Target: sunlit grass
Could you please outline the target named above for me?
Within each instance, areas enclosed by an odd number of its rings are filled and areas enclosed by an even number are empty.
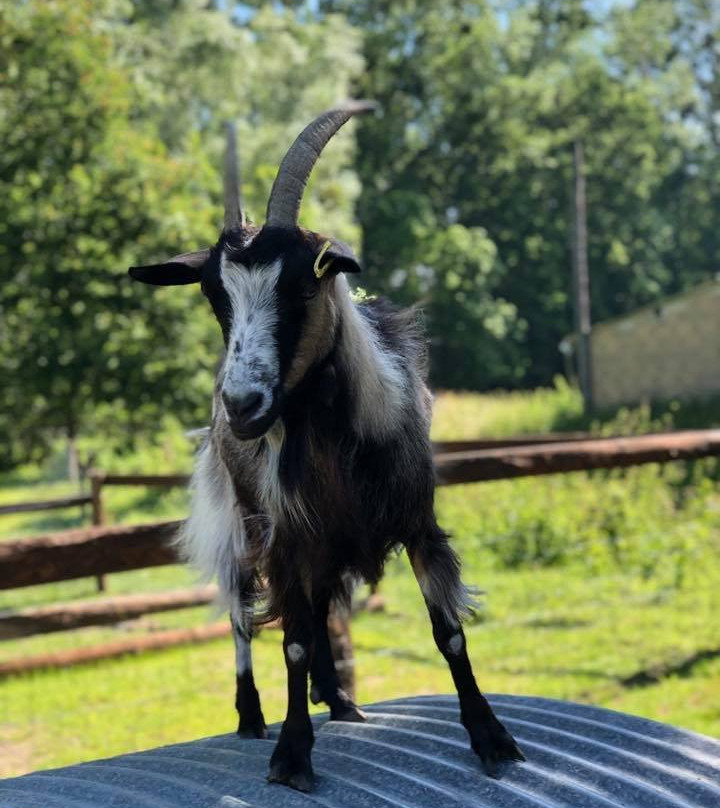
[[[720,623],[720,508],[716,462],[706,461],[693,465],[649,466],[622,472],[567,475],[439,489],[437,511],[463,559],[466,580],[484,589],[481,612],[467,627],[470,651],[482,687],[489,691],[540,695],[596,703],[666,721],[720,737]],[[230,638],[0,681],[0,774],[6,775],[234,730],[233,655]],[[358,697],[363,702],[419,693],[452,692],[452,682],[432,640],[423,603],[403,556],[390,560],[382,587],[388,605],[385,614],[359,613],[353,621]],[[541,432],[572,420],[580,405],[575,392],[560,386],[557,390],[492,396],[447,394],[437,397],[434,438],[449,439]],[[148,616],[122,625],[59,633],[0,644],[2,659],[78,647],[179,626],[204,624],[215,618],[207,608]],[[131,522],[183,516],[187,502],[184,490],[106,489],[109,520]],[[268,721],[281,720],[285,703],[285,674],[278,631],[264,631],[254,644],[257,675]],[[191,586],[193,574],[178,566],[107,575],[108,595]],[[108,471],[186,472],[190,456],[173,437],[166,447],[143,450],[131,458],[103,457]],[[0,593],[0,609],[96,596],[95,581],[83,579]],[[27,469],[0,482],[0,502],[67,494],[73,487],[61,481],[42,483],[40,470]],[[49,513],[11,517],[0,521],[3,539],[83,523],[79,513]],[[628,411],[606,429],[645,430],[651,422],[648,410]],[[630,688],[623,681],[642,670],[656,673],[658,683]]]
[[[434,440],[456,440],[489,437],[505,437],[522,434],[540,434],[552,431],[581,417],[583,406],[579,392],[559,379],[555,388],[530,391],[501,392],[485,395],[451,392],[443,392],[435,398],[432,436]]]
[[[508,573],[489,570],[482,559],[466,559],[467,578],[485,587],[483,618],[467,626],[469,648],[481,686],[488,691],[546,695],[620,708],[720,736],[720,715],[716,695],[720,680],[720,665],[711,661],[692,671],[692,678],[667,679],[658,685],[627,690],[620,681],[641,668],[652,668],[690,656],[699,649],[720,648],[720,631],[708,617],[720,608],[720,573],[705,577],[683,591],[659,594],[655,587],[621,575],[591,576],[583,567]],[[204,645],[188,646],[60,671],[17,677],[0,686],[0,711],[3,741],[28,751],[25,761],[0,763],[3,774],[66,763],[234,730],[232,643],[229,638]],[[353,621],[358,697],[362,703],[418,693],[453,692],[450,677],[433,643],[422,602],[404,558],[391,563],[383,587],[388,607],[384,614],[359,614]],[[279,632],[267,630],[254,643],[255,667],[268,721],[281,720],[285,703],[285,676]],[[208,617],[194,610],[193,622]]]

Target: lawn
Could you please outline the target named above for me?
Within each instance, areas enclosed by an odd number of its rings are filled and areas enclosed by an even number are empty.
[[[720,497],[714,460],[681,465],[469,485],[439,490],[437,506],[441,522],[451,531],[465,567],[465,579],[483,589],[478,615],[467,625],[469,649],[481,687],[489,691],[567,698],[624,710],[720,737],[720,565]],[[16,677],[0,682],[0,774],[7,775],[233,730],[233,656],[230,639],[67,669]],[[452,685],[444,663],[434,647],[421,598],[404,556],[390,559],[382,588],[388,604],[385,613],[358,613],[353,621],[358,697],[364,702],[410,694],[452,692]],[[533,395],[439,397],[435,438],[457,438],[557,428],[558,423],[577,429],[577,402],[569,390],[546,393],[541,405]],[[198,624],[214,618],[204,608],[145,618],[113,628],[89,629],[1,644],[0,653],[5,657],[75,646],[176,625]],[[268,720],[281,719],[285,702],[285,683],[279,632],[267,630],[254,643],[256,675]],[[183,513],[184,493],[113,490],[109,508],[114,518],[129,521]],[[110,594],[188,585],[193,579],[187,570],[171,567],[108,576]],[[0,608],[94,595],[94,581],[83,580],[0,593]],[[27,471],[14,475],[0,491],[0,501],[25,498],[38,477]],[[54,518],[43,514],[0,524],[4,535],[21,532],[55,527]],[[616,427],[628,431],[649,426],[647,411],[617,415]],[[171,467],[160,452],[144,470],[173,471],[187,460],[180,452]]]

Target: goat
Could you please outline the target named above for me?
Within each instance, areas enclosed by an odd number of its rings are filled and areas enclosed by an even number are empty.
[[[199,283],[219,322],[225,347],[215,386],[211,430],[198,455],[193,477],[191,512],[179,538],[187,559],[218,579],[230,611],[236,650],[236,701],[240,734],[266,738],[266,727],[252,671],[251,643],[255,602],[265,581],[265,618],[280,617],[284,631],[283,647],[288,679],[287,715],[270,760],[268,780],[309,792],[315,782],[310,758],[314,737],[308,710],[308,673],[314,694],[329,706],[331,720],[362,721],[366,717],[340,687],[328,639],[327,618],[331,601],[349,599],[353,579],[377,582],[392,548],[405,547],[426,603],[436,644],[448,663],[459,696],[461,720],[487,773],[493,776],[501,760],[524,760],[522,753],[478,689],[468,657],[461,619],[471,606],[469,592],[461,583],[459,561],[434,517],[434,473],[429,431],[431,415],[425,340],[414,313],[396,309],[382,299],[354,303],[345,274],[360,272],[360,265],[348,246],[297,226],[304,186],[325,144],[352,115],[373,108],[368,102],[352,102],[319,115],[297,138],[282,161],[271,192],[264,227],[248,224],[241,207],[232,137],[226,155],[224,228],[215,247],[175,257],[164,263],[130,268],[132,278],[155,286]]]

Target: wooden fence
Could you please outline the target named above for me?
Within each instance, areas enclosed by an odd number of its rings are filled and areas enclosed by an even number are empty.
[[[0,505],[0,516],[5,515],[24,513],[36,512],[73,507],[85,506],[92,503],[92,497],[89,495],[75,495],[46,500],[36,501],[27,501]]]
[[[95,472],[92,477],[92,503],[95,526],[0,543],[0,589],[9,589],[176,563],[178,559],[171,540],[180,522],[168,521],[139,525],[104,525],[103,490],[104,486],[129,485],[173,487],[187,485],[188,475],[118,475]],[[589,438],[585,435],[573,435],[569,441],[552,438],[544,442],[519,443],[520,439],[504,441],[469,441],[436,443],[435,465],[440,486],[568,472],[627,467],[635,465],[720,456],[720,430],[696,430],[622,438]],[[146,614],[210,603],[216,593],[212,586],[187,590],[108,598],[0,613],[0,640],[127,620]],[[0,663],[0,676],[55,665],[65,665],[185,642],[209,640],[228,632],[224,622],[194,629],[168,631],[93,648],[76,649],[58,654],[23,658]]]

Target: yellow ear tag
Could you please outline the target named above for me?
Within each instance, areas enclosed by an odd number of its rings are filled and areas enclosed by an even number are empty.
[[[332,258],[324,265],[320,267],[320,262],[327,251],[332,245],[331,241],[327,240],[323,245],[315,260],[313,269],[315,275],[318,279],[322,278],[332,263]]]

